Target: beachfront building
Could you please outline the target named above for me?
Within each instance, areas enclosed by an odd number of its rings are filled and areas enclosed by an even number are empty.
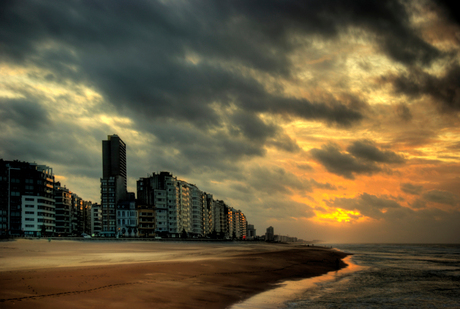
[[[256,239],[256,230],[252,224],[248,224],[247,227],[247,239],[252,240]]]
[[[239,239],[243,239],[243,240],[247,238],[247,222],[246,217],[239,209],[238,212],[239,214],[238,219],[237,236]]]
[[[138,237],[138,216],[136,206],[136,201],[133,199],[129,201],[122,201],[117,204],[117,228],[118,236],[129,237]]]
[[[36,234],[41,231],[43,224],[47,232],[52,232],[54,229],[54,177],[52,168],[34,163],[16,161],[5,161],[0,158],[0,230],[2,234],[21,235],[26,232]],[[28,208],[26,217],[25,208],[25,204],[35,206]]]
[[[139,205],[145,205],[145,208],[151,208],[154,212],[155,224],[155,233],[160,236],[167,237],[181,237],[185,235],[188,237],[202,237],[206,236],[218,238],[226,238],[245,239],[247,232],[247,223],[245,215],[240,211],[226,205],[224,201],[213,199],[213,195],[200,190],[196,185],[178,179],[168,172],[161,172],[159,173],[154,173],[150,176],[141,178],[137,181],[137,195]]]
[[[127,176],[126,153],[126,145],[121,139],[121,138],[114,134],[115,135],[109,135],[107,139],[102,141],[103,176],[101,179],[101,199],[102,221],[102,229],[101,233],[105,236],[115,236],[117,232],[116,204],[121,200],[126,200],[127,196]]]
[[[206,203],[206,193],[202,191],[195,185],[190,185],[191,200],[190,215],[190,231],[192,235],[200,237],[205,235],[205,229],[204,231],[205,225],[204,220],[208,217],[204,210]]]
[[[80,197],[75,193],[71,193],[71,212],[70,210],[71,215],[70,220],[71,230],[71,234],[75,236],[81,236],[81,233],[83,233],[83,199]]]
[[[100,234],[102,230],[102,209],[100,204],[94,203],[91,208],[91,235],[95,236],[100,235]]]
[[[274,235],[274,241],[277,242],[282,242],[287,243],[292,242],[296,242],[298,241],[297,237],[291,237],[287,235]]]
[[[179,237],[185,234],[189,237],[200,237],[205,235],[212,230],[212,196],[202,191],[195,185],[179,179],[168,172],[162,172],[158,173],[153,173],[150,177],[140,178],[137,182],[137,195],[139,204],[150,206],[155,212],[155,233],[162,236]]]
[[[231,207],[227,207],[227,236],[231,238],[232,239],[245,239],[247,234],[246,227],[247,224],[245,215],[240,211],[242,210],[237,210]]]
[[[29,195],[22,195],[22,227],[24,236],[50,236],[54,235],[55,229],[55,204],[54,199]]]
[[[154,212],[153,206],[143,205],[138,205],[137,207],[138,225],[138,233],[139,237],[151,237],[155,236],[155,210]]]
[[[211,194],[206,193],[204,197],[205,198],[203,208],[203,234],[206,235],[210,235],[213,231],[213,225],[214,225],[213,221],[215,208],[214,205],[213,195]]]
[[[72,192],[67,188],[65,186],[61,186],[61,182],[56,182],[54,188],[55,210],[55,226],[56,234],[60,236],[69,236],[71,233],[71,208],[72,204],[71,197]]]
[[[229,220],[227,219],[229,206],[227,206],[223,200],[215,200],[213,203],[214,208],[213,217],[213,231],[215,231],[217,237],[220,238],[224,238],[229,236],[228,233],[228,224]]]
[[[179,237],[184,228],[184,222],[187,223],[187,221],[190,202],[189,197],[189,188],[186,186],[169,172],[161,172],[159,173],[153,173],[150,177],[140,178],[137,182],[137,190],[138,204],[150,209],[155,213],[153,217],[154,221],[153,225],[155,230],[155,234],[164,236]],[[148,225],[149,223],[144,223]]]
[[[267,228],[265,236],[265,241],[274,241],[274,228],[271,226]]]
[[[83,204],[83,233],[90,235],[92,233],[91,224],[91,218],[92,202],[90,201],[85,201],[84,199]]]

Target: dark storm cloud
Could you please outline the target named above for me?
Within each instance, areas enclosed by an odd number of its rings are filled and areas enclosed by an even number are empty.
[[[426,201],[438,203],[454,206],[458,205],[460,202],[460,198],[459,196],[447,191],[437,190],[432,190],[423,194],[423,196],[422,196]]]
[[[315,148],[310,151],[311,155],[325,167],[330,172],[344,177],[348,179],[355,179],[354,174],[365,174],[370,175],[375,173],[381,171],[381,168],[372,162],[364,162],[347,153],[342,153],[337,145],[330,143],[331,144],[324,145],[319,149]]]
[[[248,182],[253,188],[255,190],[264,192],[268,194],[276,194],[278,193],[289,194],[295,191],[296,192],[303,191],[312,192],[312,187],[309,183],[305,183],[300,179],[292,173],[288,172],[282,168],[274,168],[254,167],[249,173]]]
[[[180,5],[173,3],[166,5],[156,2],[112,2],[109,6],[101,2],[68,2],[64,4],[41,2],[31,2],[29,6],[5,5],[3,23],[5,27],[0,37],[4,43],[6,55],[22,58],[33,56],[35,62],[48,66],[57,58],[57,63],[74,63],[78,57],[81,74],[96,84],[112,102],[121,108],[127,107],[149,117],[165,117],[186,119],[199,126],[216,125],[220,119],[208,105],[213,103],[226,104],[233,103],[250,112],[268,112],[295,115],[308,119],[324,121],[346,126],[362,118],[361,114],[340,104],[332,106],[319,102],[292,99],[269,94],[254,79],[230,72],[217,65],[206,65],[207,60],[238,61],[245,65],[276,73],[290,67],[281,40],[286,40],[287,25],[275,39],[266,27],[257,27],[251,18],[234,19],[245,14],[239,12],[237,3],[229,2],[223,5],[196,2]],[[189,50],[197,54],[205,60],[196,66],[183,60]],[[40,48],[40,44],[49,40],[60,42],[62,47],[57,50]],[[266,50],[278,50],[273,56]],[[62,54],[58,58],[55,52]]]
[[[459,24],[460,26],[460,15],[459,11],[455,2],[447,0],[438,0],[435,2],[439,5],[436,8],[441,11],[444,17],[447,18],[453,22]]]
[[[333,143],[326,144],[321,146],[321,149],[313,148],[310,152],[313,158],[320,162],[329,172],[342,176],[348,179],[354,179],[355,175],[363,174],[368,175],[383,171],[391,174],[391,170],[387,167],[382,166],[382,164],[396,164],[404,162],[404,158],[401,156],[391,151],[383,151],[377,148],[373,142],[368,140],[354,141],[347,149],[348,153],[340,150],[339,146]]]
[[[416,61],[426,63],[439,56],[439,51],[421,39],[409,24],[409,16],[404,7],[399,1],[319,1],[220,1],[210,3],[206,1],[194,1],[186,3],[170,2],[166,5],[156,1],[131,2],[113,1],[109,3],[100,1],[68,1],[64,3],[29,1],[26,6],[10,1],[3,1],[1,12],[2,28],[0,39],[7,44],[6,50],[11,55],[21,56],[35,49],[34,43],[49,36],[61,39],[71,44],[82,43],[120,45],[125,39],[142,36],[147,32],[156,32],[160,49],[164,46],[164,41],[168,38],[172,41],[184,41],[194,47],[198,52],[207,56],[237,59],[263,70],[282,71],[290,63],[284,55],[293,48],[293,43],[288,34],[318,34],[327,38],[332,38],[351,27],[361,28],[374,34],[377,42],[390,57],[405,63],[412,63]],[[16,37],[19,33],[23,38]]]
[[[318,102],[291,98],[275,93],[268,93],[260,83],[251,77],[228,69],[223,63],[238,64],[277,76],[290,74],[293,66],[289,59],[290,52],[298,47],[293,35],[318,35],[330,40],[351,27],[360,28],[374,35],[376,42],[389,57],[407,64],[419,63],[426,64],[440,55],[436,49],[422,40],[409,26],[409,18],[404,6],[396,1],[357,1],[353,2],[333,1],[266,1],[168,2],[144,1],[127,2],[69,1],[58,3],[51,1],[29,1],[26,6],[14,2],[2,2],[0,21],[0,38],[3,54],[19,63],[32,62],[51,69],[61,77],[86,80],[97,88],[122,112],[131,111],[137,116],[153,119],[165,117],[187,121],[204,130],[221,126],[224,120],[212,107],[213,103],[224,107],[234,103],[242,113],[248,112],[257,122],[256,113],[265,113],[292,116],[344,126],[350,126],[363,118],[359,110],[347,107],[344,103]],[[248,122],[240,121],[233,124],[250,139],[258,135],[273,136],[273,126],[248,127]],[[190,55],[197,55],[197,64],[187,60]]]
[[[35,130],[50,124],[49,116],[47,110],[37,103],[36,99],[12,99],[0,98],[0,127],[7,125],[15,127],[19,126],[31,130]]]
[[[308,192],[313,192],[314,189],[333,190],[337,190],[336,186],[329,183],[320,183],[313,179],[300,178],[282,168],[276,167],[255,167],[247,171],[247,175],[246,177],[247,183],[251,185],[253,191],[259,191],[269,195],[278,194],[285,194],[289,196],[293,193],[304,195]]]
[[[412,69],[408,74],[397,76],[385,77],[384,80],[391,82],[394,88],[395,92],[405,94],[412,97],[418,97],[424,95],[431,97],[437,105],[441,111],[445,112],[460,111],[460,66],[453,64],[443,76],[438,77],[425,72],[419,69]]]
[[[425,201],[421,199],[416,199],[413,203],[409,204],[412,208],[421,209],[422,209],[426,208],[426,201]]]
[[[428,64],[434,59],[440,56],[440,52],[434,47],[421,39],[415,30],[411,29],[409,25],[409,16],[403,4],[398,1],[342,1],[338,0],[332,1],[286,1],[280,2],[275,0],[265,1],[241,1],[231,1],[235,11],[254,21],[252,22],[280,44],[285,42],[284,34],[290,31],[303,34],[317,34],[327,37],[335,37],[338,33],[351,27],[356,27],[368,31],[374,35],[382,51],[395,60],[407,64],[421,63]],[[228,9],[228,5],[224,6]]]
[[[383,151],[378,149],[372,141],[364,140],[362,141],[356,141],[351,144],[347,149],[348,152],[357,158],[364,159],[370,161],[382,163],[403,163],[405,159],[401,156],[391,151]]]
[[[279,133],[273,140],[268,141],[267,145],[275,147],[275,148],[289,152],[297,152],[301,151],[301,147],[297,144],[296,140],[294,140],[288,135],[283,133]]]
[[[238,112],[231,116],[232,120],[231,122],[235,127],[235,134],[241,133],[249,139],[252,140],[266,140],[268,136],[272,136],[276,133],[277,129],[276,125],[266,123],[256,116],[245,112]]]
[[[423,186],[420,186],[409,183],[402,183],[401,186],[401,190],[406,193],[414,195],[420,195],[423,189]]]

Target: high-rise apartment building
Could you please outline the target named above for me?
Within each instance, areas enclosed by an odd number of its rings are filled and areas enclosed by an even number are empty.
[[[0,230],[2,234],[6,234],[19,235],[23,234],[30,235],[37,235],[42,232],[50,233],[54,232],[55,223],[54,177],[52,168],[34,163],[16,161],[5,161],[0,158]]]
[[[114,134],[115,135],[109,135],[107,139],[103,141],[103,178],[116,177],[121,177],[123,180],[122,184],[126,192],[127,184],[127,175],[126,152],[126,144],[118,136]]]
[[[55,229],[57,234],[61,236],[68,236],[72,233],[71,226],[71,218],[72,202],[71,197],[72,193],[69,189],[64,186],[61,186],[61,182],[56,182],[54,187],[55,195],[54,194],[55,202],[55,211],[56,215],[55,220]]]
[[[101,233],[109,236],[113,236],[117,233],[116,210],[118,201],[126,199],[127,195],[126,145],[116,134],[112,135],[109,135],[107,139],[102,142],[103,176],[101,179],[101,193],[102,229]]]
[[[139,205],[144,205],[148,208],[152,208],[155,212],[155,221],[153,225],[157,234],[168,234],[174,237],[178,237],[182,231],[191,232],[190,227],[190,216],[189,216],[191,200],[190,189],[187,185],[168,172],[162,172],[158,174],[154,173],[150,177],[140,178],[137,182],[137,195]]]
[[[150,176],[141,178],[137,181],[137,188],[138,204],[145,208],[152,209],[154,213],[154,224],[149,224],[155,229],[155,233],[163,236],[176,237],[180,237],[185,232],[188,236],[196,237],[212,235],[212,237],[232,239],[244,239],[247,235],[247,223],[245,215],[239,210],[237,210],[227,205],[221,200],[214,200],[212,195],[200,190],[196,185],[178,179],[168,172],[161,172],[159,173],[154,173]],[[141,222],[141,227],[144,228],[145,224]]]
[[[267,228],[265,236],[265,241],[274,241],[274,228],[271,226]]]

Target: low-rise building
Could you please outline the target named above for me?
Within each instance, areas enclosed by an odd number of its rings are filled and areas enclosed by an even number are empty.
[[[138,216],[136,207],[136,203],[135,199],[130,201],[122,201],[117,204],[117,224],[118,236],[129,237],[138,237]]]
[[[156,235],[155,232],[155,211],[152,206],[144,205],[138,205],[137,207],[138,223],[138,229],[139,237],[152,237]]]

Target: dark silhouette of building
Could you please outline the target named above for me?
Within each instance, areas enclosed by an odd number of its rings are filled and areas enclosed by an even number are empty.
[[[109,135],[107,140],[103,140],[103,178],[116,177],[120,176],[123,180],[123,185],[126,192],[127,184],[127,175],[126,152],[126,144],[118,136],[114,134],[115,135]]]
[[[61,236],[66,236],[70,235],[72,231],[71,228],[71,218],[72,200],[71,195],[72,197],[72,192],[67,188],[65,186],[61,186],[61,182],[55,182],[55,211],[56,215],[55,219],[56,229],[56,233]]]
[[[126,145],[116,134],[108,136],[107,140],[103,140],[102,145],[103,173],[103,178],[101,178],[101,199],[102,221],[102,229],[101,233],[110,236],[114,236],[117,230],[116,217],[116,209],[118,201],[127,199],[127,182]]]
[[[265,236],[265,240],[268,241],[274,241],[274,228],[271,226],[267,228]]]
[[[34,163],[16,161],[5,161],[0,158],[0,229],[3,234],[22,235],[20,234],[36,235],[41,232],[50,233],[54,233],[55,225],[54,176],[51,168],[47,166]]]

